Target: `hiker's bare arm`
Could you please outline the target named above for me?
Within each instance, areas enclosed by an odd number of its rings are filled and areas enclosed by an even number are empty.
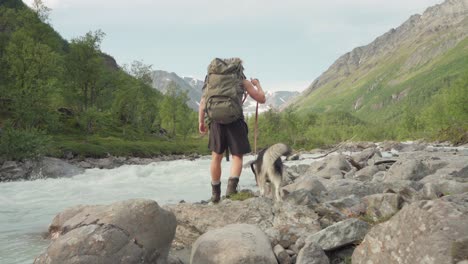
[[[243,85],[245,89],[252,98],[258,102],[262,104],[266,102],[265,94],[262,88],[258,79],[251,79],[251,81],[245,80],[243,80]]]
[[[200,101],[199,110],[199,119],[198,117],[199,125],[199,131],[202,135],[203,134],[207,132],[206,129],[204,120],[205,114],[204,110],[205,104],[205,100],[203,96],[202,96]]]

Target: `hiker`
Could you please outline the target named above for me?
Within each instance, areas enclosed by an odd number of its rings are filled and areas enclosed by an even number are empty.
[[[242,62],[239,58],[223,59],[215,58],[208,67],[208,71],[203,88],[203,93],[199,107],[199,132],[204,135],[209,129],[209,142],[208,146],[212,153],[212,158],[210,166],[212,193],[211,202],[216,203],[220,201],[221,191],[221,163],[224,151],[229,151],[232,155],[232,161],[229,180],[226,192],[226,197],[236,193],[239,180],[241,174],[244,154],[251,152],[250,144],[248,138],[248,128],[243,116],[242,104],[247,94],[259,103],[265,103],[265,95],[258,79],[247,80],[243,72]]]

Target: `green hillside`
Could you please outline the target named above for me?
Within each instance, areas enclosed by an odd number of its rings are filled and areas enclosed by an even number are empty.
[[[357,116],[367,121],[381,120],[386,121],[396,121],[404,112],[404,105],[411,104],[412,111],[420,111],[430,103],[433,96],[443,89],[450,89],[452,83],[460,79],[465,79],[468,67],[468,38],[464,38],[456,47],[437,57],[429,63],[407,72],[401,73],[402,64],[410,54],[403,54],[386,58],[381,61],[379,66],[368,72],[357,71],[342,80],[331,82],[310,94],[310,96],[302,98],[297,104],[297,111],[301,112],[314,111],[345,111],[352,112]],[[355,107],[356,103],[360,98],[363,103],[360,107]]]
[[[89,32],[83,36],[78,36],[67,42],[47,23],[49,9],[38,1],[39,5],[31,9],[19,0],[0,1],[0,159],[22,159],[46,154],[60,157],[70,153],[76,156],[132,155],[139,156],[206,151],[205,143],[195,138],[197,114],[186,107],[187,96],[179,91],[177,86],[171,87],[172,92],[165,96],[151,87],[151,67],[138,62],[126,67],[120,67],[113,58],[100,50],[100,45],[106,34],[99,30]]]
[[[427,9],[424,14],[413,16],[399,27],[384,34],[368,45],[357,48],[339,58],[329,69],[316,79],[310,87],[295,101],[289,105],[289,110],[301,116],[315,114],[320,116],[324,113],[330,114],[344,112],[362,120],[365,124],[359,132],[355,129],[348,137],[357,135],[361,139],[373,138],[382,139],[407,139],[426,138],[432,140],[450,140],[460,143],[468,140],[468,43],[468,20],[466,16],[467,8],[462,0],[445,2]],[[380,133],[386,136],[375,137]]]

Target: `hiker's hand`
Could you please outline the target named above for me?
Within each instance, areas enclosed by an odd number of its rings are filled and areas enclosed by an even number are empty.
[[[207,127],[206,129],[205,124],[204,122],[200,122],[199,125],[199,130],[200,134],[206,134],[207,132]]]
[[[255,78],[253,80],[251,77],[251,82],[254,86],[258,86],[260,82],[259,81],[259,80]]]

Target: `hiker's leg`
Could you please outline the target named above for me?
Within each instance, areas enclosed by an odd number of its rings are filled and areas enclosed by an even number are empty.
[[[223,153],[219,154],[213,151],[212,154],[212,158],[210,166],[211,178],[212,183],[216,183],[220,182],[221,174],[221,162],[223,157]]]
[[[233,154],[232,157],[232,162],[230,175],[231,175],[228,181],[228,185],[226,191],[226,197],[230,197],[230,195],[237,193],[237,188],[239,180],[240,175],[242,170],[242,165],[243,155],[237,155]]]
[[[213,151],[212,154],[212,158],[210,166],[211,177],[212,195],[211,200],[213,203],[217,203],[220,201],[221,193],[221,184],[220,180],[221,176],[221,163],[223,156],[223,154],[219,154]]]
[[[243,155],[241,154],[239,155],[238,153],[237,155],[233,154],[232,157],[232,162],[230,176],[233,177],[240,177],[242,171]]]

